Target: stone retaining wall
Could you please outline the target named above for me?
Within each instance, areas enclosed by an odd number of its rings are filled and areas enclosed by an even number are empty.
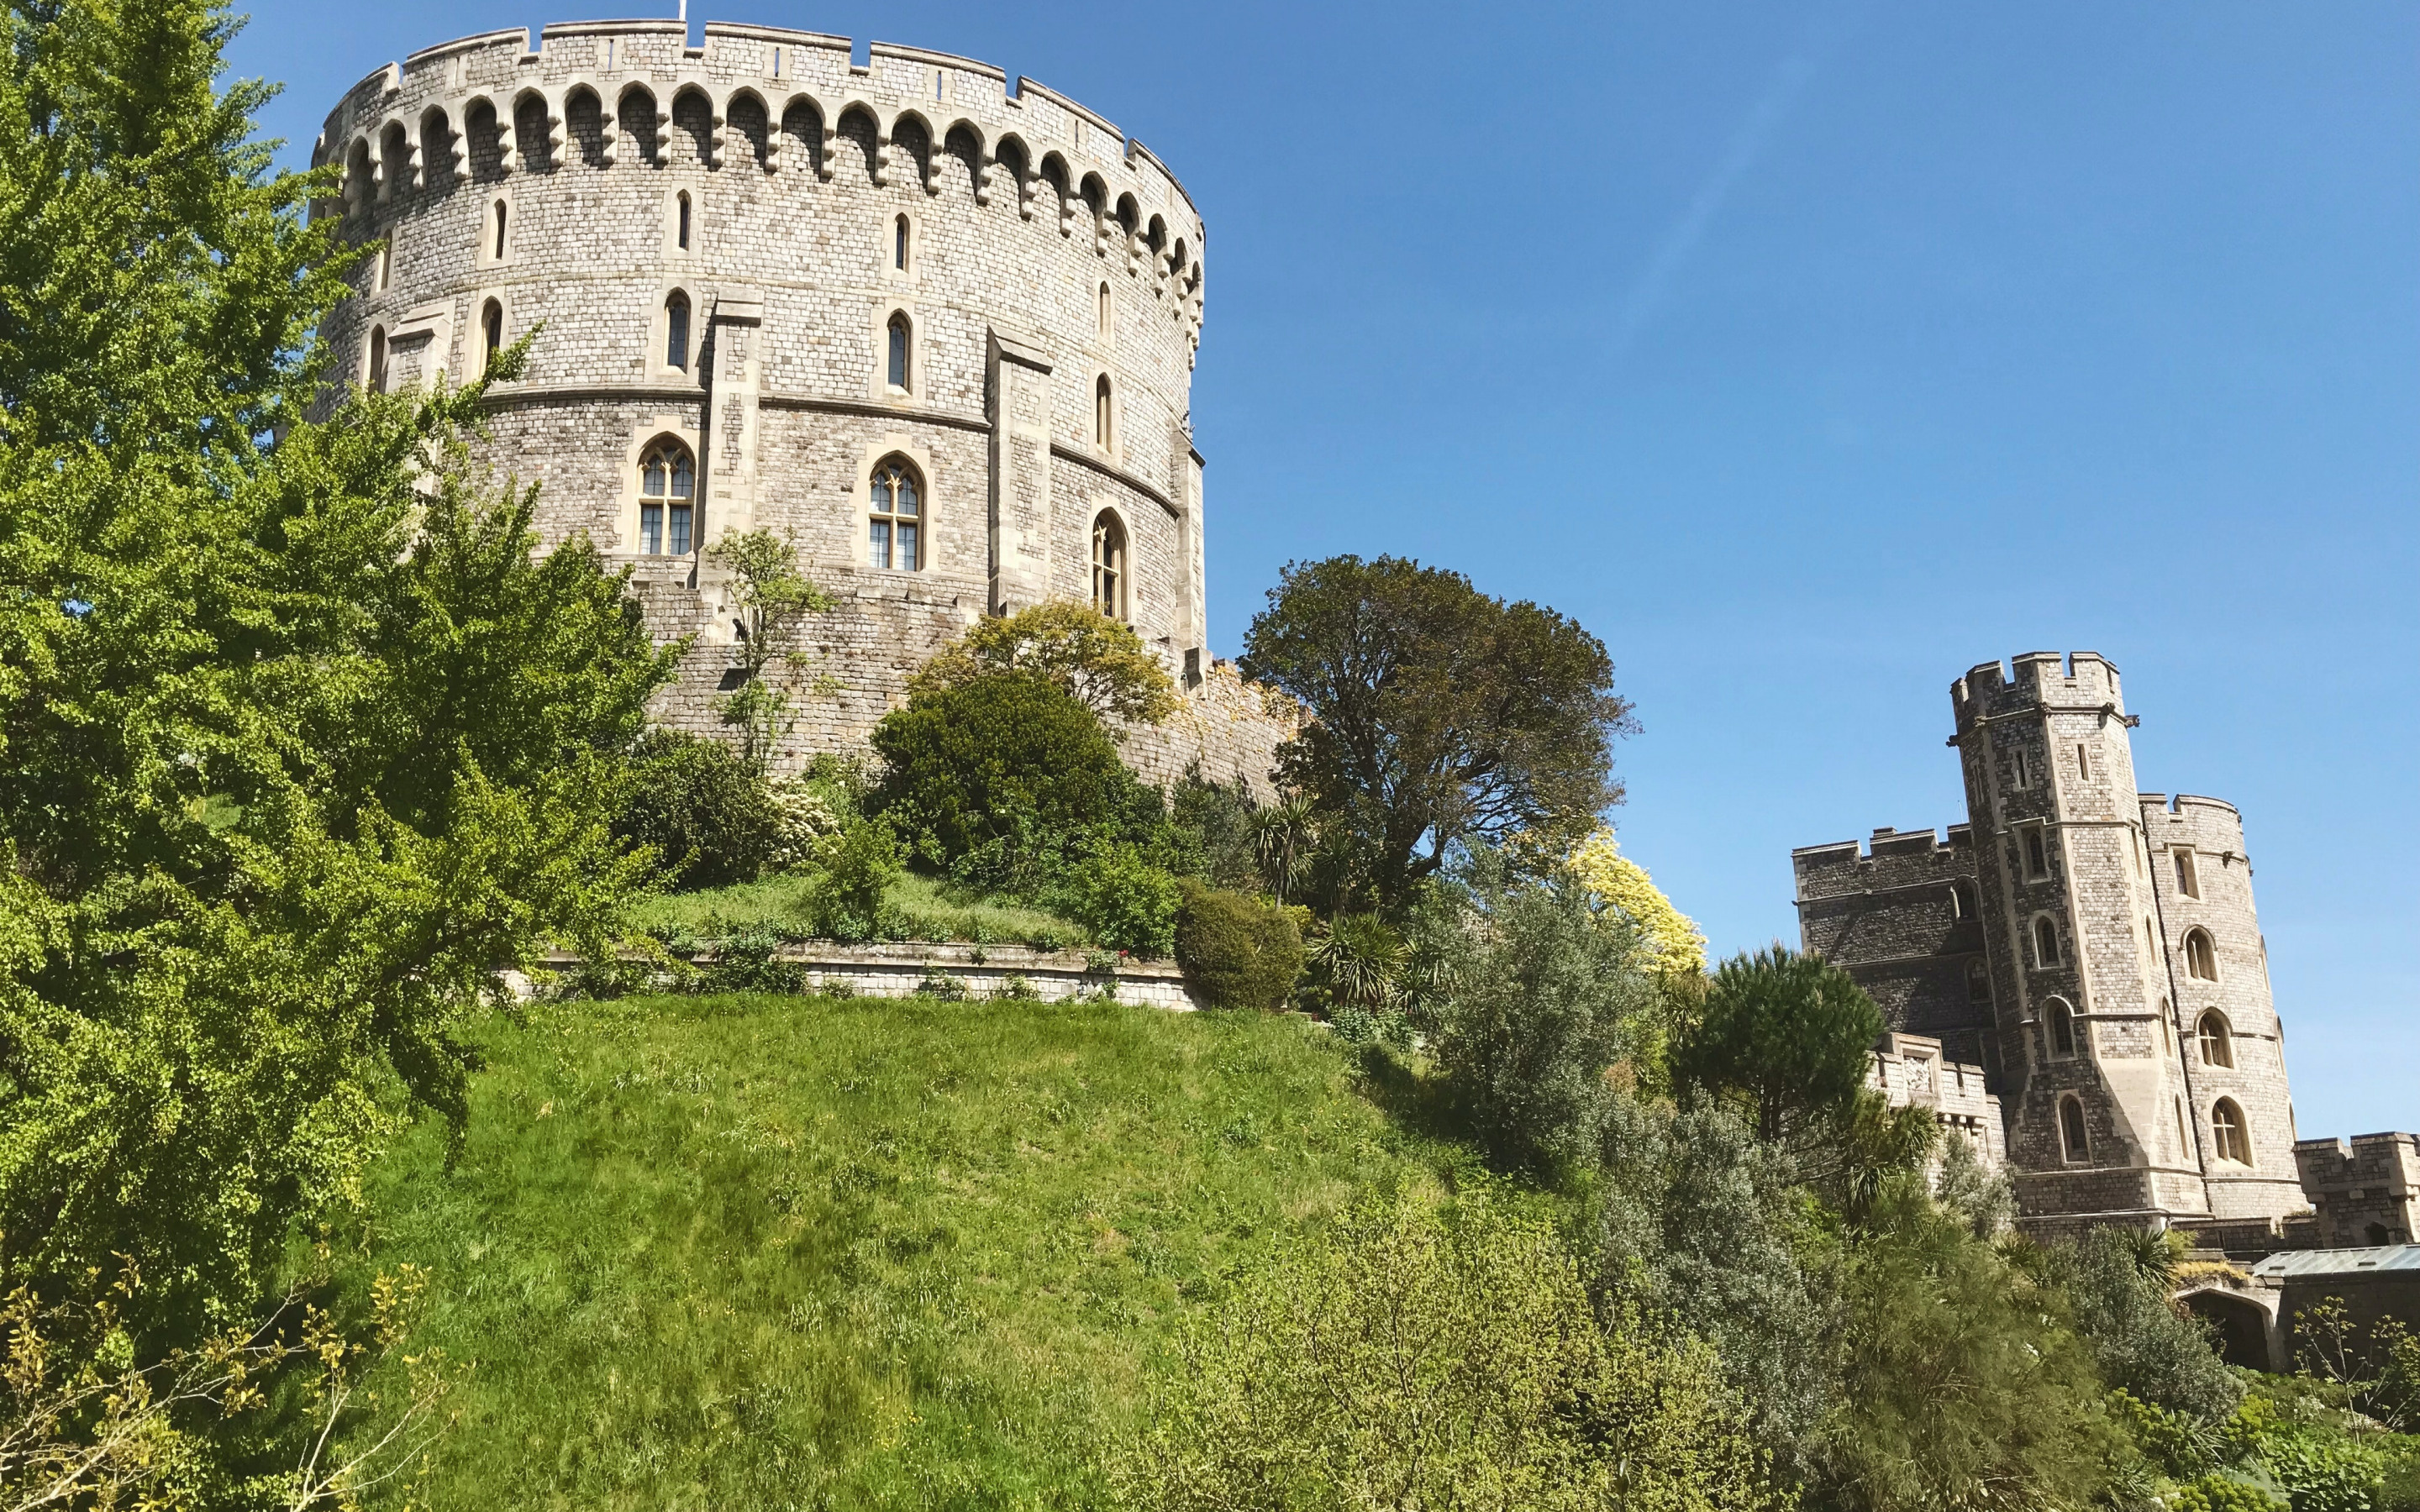
[[[1188,1012],[1200,1008],[1173,961],[1119,960],[1112,970],[1094,969],[1094,958],[1082,951],[1047,951],[1024,946],[957,943],[896,942],[854,946],[818,940],[783,946],[775,959],[803,970],[810,989],[836,995],[907,998],[926,990],[929,980],[941,977],[959,983],[970,998],[1008,996],[1011,977],[1022,977],[1035,996],[1053,1002],[1097,996],[1111,987],[1118,1001]],[[576,965],[579,958],[566,953],[550,957],[550,965],[562,970]],[[714,961],[713,952],[700,952],[691,962],[702,966]]]

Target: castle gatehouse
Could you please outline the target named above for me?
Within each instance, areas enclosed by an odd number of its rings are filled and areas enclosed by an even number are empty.
[[[2039,1233],[2099,1222],[2205,1228],[2223,1248],[2276,1248],[2281,1220],[2309,1211],[2297,1169],[2293,1110],[2240,815],[2218,799],[2138,793],[2118,671],[2098,655],[2036,653],[1975,668],[1950,688],[1969,821],[1947,831],[1877,829],[1869,840],[1803,848],[1792,853],[1803,946],[1844,966],[1879,1003],[1892,1031],[1938,1041],[1950,1060],[1978,1065],[1999,1106],[2023,1222]]]

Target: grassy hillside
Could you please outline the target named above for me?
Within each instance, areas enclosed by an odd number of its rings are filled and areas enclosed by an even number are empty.
[[[1099,1500],[1098,1452],[1132,1420],[1144,1370],[1180,1308],[1289,1227],[1322,1217],[1358,1193],[1438,1181],[1454,1154],[1398,1132],[1358,1093],[1346,1057],[1298,1020],[1174,1014],[1137,1008],[731,997],[546,1006],[489,1033],[467,1149],[447,1174],[442,1129],[421,1128],[380,1169],[371,1264],[413,1260],[435,1270],[431,1339],[475,1366],[423,1496],[438,1508],[1082,1505]]]
[[[1032,944],[1055,949],[1091,943],[1081,924],[1036,908],[992,900],[961,899],[937,879],[909,872],[896,877],[885,895],[886,913],[902,938]],[[710,939],[757,926],[794,935],[812,934],[814,914],[808,896],[814,878],[808,872],[788,872],[749,883],[662,895],[644,901],[635,912],[635,920],[642,928],[688,932]]]

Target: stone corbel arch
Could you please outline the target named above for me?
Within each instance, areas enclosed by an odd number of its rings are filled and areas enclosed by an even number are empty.
[[[534,99],[539,103],[546,134],[546,155],[549,163],[560,165],[567,140],[566,118],[563,104],[564,90],[560,87],[551,90],[535,84],[526,84],[513,90],[511,97],[511,127],[517,132],[519,112],[522,101]],[[516,148],[508,164],[508,171],[522,171],[526,168],[525,155],[520,149],[516,135]]]
[[[792,110],[803,104],[814,113],[815,139],[811,151],[810,165],[815,169],[819,181],[830,181],[832,176],[832,159],[835,147],[836,119],[829,101],[812,90],[794,87],[780,97],[778,107],[768,96],[768,172],[778,175],[787,170],[785,124]]]
[[[715,117],[714,135],[716,149],[715,166],[721,167],[727,154],[727,145],[732,133],[728,125],[731,108],[742,96],[755,100],[765,118],[767,173],[777,150],[781,131],[781,117],[775,114],[770,98],[752,84],[741,83],[725,89]]]
[[[376,154],[382,179],[380,198],[393,199],[403,188],[417,189],[424,187],[422,146],[416,123],[398,116],[390,116],[380,122],[376,132]],[[386,146],[390,139],[399,136],[401,147],[401,174],[388,172]]]
[[[880,137],[887,157],[889,144],[895,140],[898,125],[903,120],[912,119],[923,129],[925,137],[926,150],[920,169],[923,189],[928,196],[937,196],[939,189],[939,163],[944,152],[945,135],[935,128],[932,118],[921,110],[913,107],[901,107],[892,116],[889,125],[883,129]]]
[[[473,112],[484,103],[492,115],[496,124],[500,168],[507,174],[518,170],[519,159],[516,145],[516,126],[511,97],[500,96],[499,92],[483,89],[467,94],[460,102],[459,114],[464,124],[462,154],[466,164],[469,159],[469,124]]]

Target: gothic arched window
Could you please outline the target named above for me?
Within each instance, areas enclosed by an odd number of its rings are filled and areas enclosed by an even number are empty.
[[[494,202],[492,208],[492,226],[491,259],[500,262],[505,257],[508,211],[507,202],[500,198]]]
[[[2072,1057],[2077,1053],[2078,1041],[2072,1011],[2064,1000],[2055,997],[2049,1000],[2048,1012],[2051,1050],[2055,1057]]]
[[[491,363],[499,353],[504,343],[504,313],[500,301],[491,299],[485,302],[481,321],[485,346],[485,360]]]
[[[1096,517],[1092,532],[1092,565],[1093,605],[1103,616],[1123,621],[1127,617],[1127,538],[1122,523],[1112,512],[1104,510]]]
[[[667,299],[665,304],[665,365],[687,372],[690,364],[690,304],[685,293],[675,289]]]
[[[2200,1058],[2204,1064],[2216,1067],[2231,1068],[2235,1065],[2231,1045],[2231,1033],[2225,1016],[2214,1009],[2205,1012],[2198,1021],[2197,1032]]]
[[[383,326],[374,326],[370,334],[365,378],[365,386],[370,393],[386,393],[388,377],[387,338]]]
[[[690,197],[685,190],[676,195],[676,248],[685,252],[691,248],[691,215],[692,209]]]
[[[1111,445],[1113,407],[1110,379],[1105,373],[1097,378],[1095,388],[1095,445],[1107,451]]]
[[[649,449],[641,462],[641,538],[644,554],[685,556],[690,551],[693,531],[694,465],[689,450],[675,441],[659,441]]]
[[[2089,1159],[2089,1139],[2086,1117],[2080,1099],[2071,1093],[2062,1099],[2059,1105],[2059,1123],[2063,1159],[2070,1164],[2081,1164]]]
[[[2197,980],[2214,981],[2219,979],[2213,940],[2206,931],[2197,928],[2188,932],[2184,941],[2188,975]]]
[[[894,270],[904,272],[908,271],[911,244],[911,230],[909,218],[904,213],[896,217],[893,229],[892,264]]]
[[[908,316],[901,312],[892,315],[887,326],[887,380],[890,388],[903,393],[910,391],[911,328]]]
[[[2055,925],[2047,915],[2037,917],[2033,922],[2032,933],[2036,965],[2039,969],[2058,965],[2060,958]]]
[[[2212,1107],[2211,1119],[2214,1151],[2220,1159],[2248,1165],[2252,1164],[2252,1154],[2248,1133],[2242,1110],[2232,1100],[2222,1098]]]
[[[923,558],[922,552],[923,491],[914,470],[901,457],[886,457],[875,470],[870,482],[869,563],[872,567],[910,571],[920,570]]]

